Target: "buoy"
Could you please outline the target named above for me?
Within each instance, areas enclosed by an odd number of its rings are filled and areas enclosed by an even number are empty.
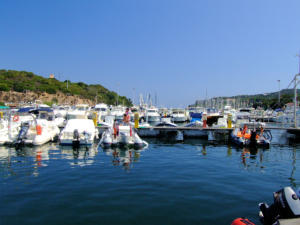
[[[203,124],[203,128],[206,128],[207,126],[207,115],[205,112],[202,117]]]
[[[42,129],[41,125],[36,125],[36,131],[37,135],[41,135],[42,133]]]
[[[228,128],[232,128],[232,115],[230,114],[228,114],[227,122]]]
[[[98,120],[97,122],[98,115],[97,112],[94,112],[93,123],[94,121],[94,125],[96,128],[97,125]]]
[[[139,127],[139,114],[137,111],[134,115],[134,123],[135,123],[134,127],[137,128]]]
[[[13,122],[15,122],[19,121],[19,115],[14,115],[13,120]]]
[[[234,220],[231,225],[256,225],[248,219],[244,218],[238,218]]]
[[[3,112],[1,110],[0,114],[0,118],[3,119]]]

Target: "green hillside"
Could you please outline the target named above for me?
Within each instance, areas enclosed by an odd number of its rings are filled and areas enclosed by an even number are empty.
[[[75,83],[67,80],[62,82],[54,78],[47,78],[40,76],[36,75],[32,72],[9,70],[0,70],[0,91],[10,91],[23,92],[27,91],[40,92],[45,92],[51,94],[56,94],[57,92],[61,92],[67,95],[71,95],[78,96],[82,98],[89,99],[94,101],[97,95],[97,101],[106,103],[111,105],[115,105],[118,99],[118,103],[123,103],[128,106],[132,104],[130,99],[129,99],[124,96],[118,96],[118,94],[114,92],[109,90],[98,84],[93,84],[89,85],[82,82]]]
[[[280,104],[278,104],[278,92],[274,92],[265,94],[247,95],[242,95],[231,97],[233,98],[240,99],[240,100],[249,102],[253,107],[262,107],[266,109],[269,108],[273,108],[273,109],[281,107],[290,102],[293,102],[294,94],[294,89],[284,89],[280,91]],[[298,88],[297,92],[298,96],[300,94],[300,90]]]
[[[237,105],[240,105],[237,103],[243,103],[247,105],[248,106],[256,108],[259,107],[266,109],[271,108],[273,109],[285,107],[283,106],[288,103],[293,102],[294,96],[294,89],[284,89],[280,91],[280,103],[278,103],[278,92],[266,93],[267,94],[246,95],[240,95],[228,97],[216,97],[212,99],[207,100],[208,102],[212,100],[214,100],[217,102],[223,102],[223,105],[227,103],[228,99],[230,100],[234,99],[235,100]],[[206,100],[198,100],[193,104],[189,106],[200,106],[204,104],[205,105]],[[297,95],[300,96],[300,91],[298,88],[297,91]]]

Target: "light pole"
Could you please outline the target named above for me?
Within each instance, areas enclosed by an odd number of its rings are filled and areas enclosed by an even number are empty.
[[[278,95],[278,102],[280,105],[280,80],[278,80],[277,79],[279,88]]]

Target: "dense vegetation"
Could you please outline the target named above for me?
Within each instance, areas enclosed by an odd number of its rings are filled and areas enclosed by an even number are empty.
[[[47,78],[33,74],[32,72],[9,70],[0,70],[0,91],[9,91],[24,92],[28,91],[39,92],[45,92],[51,94],[56,94],[57,92],[61,92],[67,95],[73,95],[88,99],[95,101],[97,97],[97,102],[103,102],[112,105],[116,104],[117,100],[120,103],[127,105],[132,105],[131,100],[126,98],[125,96],[118,96],[118,94],[114,92],[109,90],[98,84],[93,84],[89,85],[82,82],[74,83],[70,81],[66,81],[62,82],[54,78]]]
[[[247,95],[243,95],[228,97],[221,97],[213,98],[219,102],[223,102],[223,104],[227,104],[227,100],[230,99],[234,99],[236,102],[236,107],[246,106],[251,107],[258,108],[271,109],[275,109],[282,108],[288,103],[289,103],[293,102],[294,98],[294,89],[282,89],[280,95],[280,104],[278,101],[278,92],[269,93],[267,94]],[[195,104],[191,105],[192,106],[197,106],[202,104],[200,103],[206,100],[197,100]],[[298,88],[297,93],[297,95],[300,96],[300,91]],[[207,101],[209,102],[211,99]]]
[[[269,93],[267,94],[247,95],[235,96],[235,98],[237,98],[241,100],[241,101],[245,101],[249,103],[249,105],[255,108],[260,107],[266,109],[273,109],[280,108],[284,107],[287,103],[289,103],[293,102],[294,96],[294,89],[282,89],[280,95],[280,103],[278,103],[278,92]],[[297,95],[299,95],[300,94],[300,90],[297,90]]]

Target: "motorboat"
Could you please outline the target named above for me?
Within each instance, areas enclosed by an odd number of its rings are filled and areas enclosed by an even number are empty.
[[[24,121],[21,125],[20,131],[15,141],[14,140],[14,144],[18,145],[23,144],[37,145],[41,145],[53,140],[57,137],[59,133],[59,129],[57,125],[55,124],[53,110],[50,108],[41,108],[39,109],[35,109],[30,111],[31,114],[33,114],[33,120],[25,122]]]
[[[203,112],[205,111],[205,109],[201,107],[189,107],[188,109],[191,120],[193,119],[200,120],[201,120]]]
[[[251,114],[253,110],[252,108],[240,108],[238,112],[236,114],[236,119],[249,119],[250,121],[251,115]]]
[[[299,201],[300,193],[300,188],[296,192],[290,187],[287,186],[273,193],[273,202],[270,206],[264,202],[258,204],[260,210],[258,214],[261,224],[266,225],[296,225],[300,224],[300,199]],[[241,217],[234,220],[230,225],[256,225],[252,221],[245,217]]]
[[[227,119],[225,117],[222,117],[218,118],[218,120],[216,124],[215,122],[212,126],[212,128],[227,128]]]
[[[146,116],[146,121],[151,123],[152,122],[159,122],[161,117],[160,116],[160,115],[157,108],[153,106],[151,107],[146,109],[145,118]]]
[[[176,124],[171,122],[171,118],[169,117],[162,117],[160,123],[159,121],[156,125],[155,123],[155,127],[177,127],[177,126]]]
[[[184,122],[188,120],[188,118],[187,117],[184,109],[173,109],[171,115],[172,121],[175,122]]]
[[[95,111],[96,113],[97,111],[98,116],[97,121],[101,122],[104,121],[105,118],[108,114],[109,116],[109,108],[106,104],[102,103],[100,104],[95,105],[94,109]]]
[[[126,147],[132,147],[140,149],[148,146],[147,142],[141,139],[131,124],[125,123],[121,123],[115,122],[113,128],[110,128],[103,132],[102,136],[98,145],[104,148],[108,148],[113,146]]]
[[[193,121],[185,125],[184,127],[189,127],[202,128],[203,126],[203,122],[198,120],[194,120],[196,121]]]
[[[55,115],[54,121],[56,125],[60,128],[63,128],[64,127],[66,122],[64,121],[66,121],[65,117],[60,114],[56,114],[58,115]]]
[[[272,139],[272,136],[270,131],[264,129],[264,123],[254,122],[250,122],[248,123],[244,123],[242,127],[238,127],[233,130],[231,134],[231,141],[239,146],[256,146],[269,147],[270,144]]]
[[[14,122],[12,122],[12,119],[10,115],[9,114],[8,118],[2,118],[0,121],[0,145],[9,144],[13,142],[16,138],[19,132],[20,128],[20,123]]]
[[[300,195],[299,188],[296,193],[291,187],[285,187],[273,193],[273,204],[269,206],[267,203],[260,203],[259,206],[260,210],[259,214],[260,220],[264,225],[287,225],[300,224],[300,201],[299,199]]]
[[[54,115],[58,117],[63,117],[65,118],[70,108],[69,106],[58,106],[54,108],[53,109]]]
[[[84,111],[88,112],[90,110],[90,106],[87,104],[78,104],[76,105],[75,106],[75,110],[80,111]]]
[[[110,112],[110,116],[111,115],[115,117],[115,120],[121,121],[123,118],[125,112],[125,108],[122,106],[115,106],[117,107],[113,107]]]
[[[94,143],[94,139],[98,137],[98,131],[95,127],[93,120],[81,118],[81,119],[75,118],[77,119],[69,119],[65,127],[61,132],[59,136],[59,141],[60,145],[71,145],[75,146],[86,145],[91,145]]]

